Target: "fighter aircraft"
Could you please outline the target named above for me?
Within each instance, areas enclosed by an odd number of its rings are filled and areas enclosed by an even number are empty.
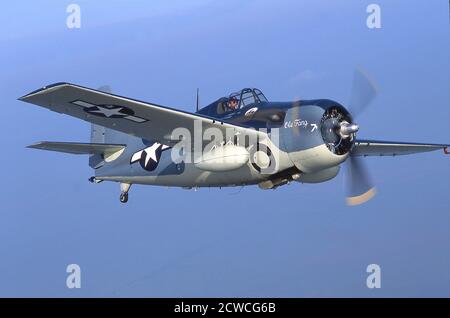
[[[198,110],[194,113],[179,110],[112,94],[107,87],[92,89],[69,83],[57,83],[38,89],[18,99],[84,120],[92,124],[90,143],[70,142],[40,142],[27,147],[73,154],[87,154],[95,175],[88,179],[94,183],[112,181],[120,183],[120,202],[128,202],[128,192],[132,184],[170,186],[187,188],[259,185],[260,189],[274,189],[291,182],[310,183],[324,182],[332,179],[339,173],[341,164],[346,163],[347,202],[350,206],[360,204],[372,198],[377,193],[360,157],[373,156],[397,156],[443,149],[449,155],[448,144],[412,143],[356,139],[356,135],[360,128],[353,119],[372,102],[377,92],[376,86],[363,71],[356,71],[348,110],[341,104],[330,99],[298,100],[291,102],[270,102],[258,88],[246,88],[219,99],[204,108]]]

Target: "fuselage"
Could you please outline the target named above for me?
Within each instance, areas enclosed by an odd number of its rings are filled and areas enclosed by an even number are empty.
[[[257,148],[269,154],[270,160],[276,162],[276,170],[268,174],[262,172],[256,161],[250,160],[244,165],[236,169],[228,171],[207,171],[200,169],[193,163],[182,162],[174,163],[171,154],[172,148],[163,146],[156,141],[146,140],[119,133],[123,141],[127,145],[125,151],[115,160],[104,164],[96,170],[96,177],[100,180],[107,180],[137,184],[183,187],[218,187],[260,184],[276,185],[280,183],[291,181],[309,182],[313,183],[326,181],[336,176],[339,171],[339,166],[347,157],[348,151],[339,154],[324,141],[323,132],[321,128],[325,113],[334,107],[346,111],[339,103],[327,99],[297,101],[293,102],[272,102],[264,101],[245,105],[234,111],[220,114],[217,110],[221,107],[220,103],[225,101],[219,100],[198,111],[200,115],[218,119],[227,122],[259,129],[264,129],[270,137],[277,134],[278,138],[270,138],[260,142]],[[250,145],[246,145],[251,157],[257,155]]]

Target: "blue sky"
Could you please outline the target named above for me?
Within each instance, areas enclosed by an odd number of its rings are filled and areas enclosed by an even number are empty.
[[[262,191],[255,187],[191,191],[144,186],[132,187],[129,204],[121,205],[118,200],[119,190],[116,183],[89,184],[86,179],[92,175],[85,157],[29,150],[24,147],[39,140],[88,141],[90,124],[17,101],[18,97],[50,83],[66,81],[92,87],[108,84],[118,94],[186,110],[195,110],[195,87],[200,87],[202,105],[243,87],[258,87],[272,100],[282,101],[297,98],[330,98],[347,104],[353,69],[362,65],[378,83],[380,93],[370,108],[357,119],[361,127],[359,137],[386,140],[449,143],[450,59],[448,1],[376,1],[382,8],[382,29],[372,31],[366,27],[366,8],[372,1],[206,1],[75,1],[81,6],[81,30],[66,29],[67,1],[18,1],[2,5],[0,36],[0,91],[3,122],[0,131],[3,137],[0,228],[0,296],[209,296],[279,296],[300,297],[323,296],[450,296],[450,255],[449,160],[440,152],[393,158],[370,158],[366,160],[379,191],[375,199],[359,207],[346,207],[341,175],[327,183],[316,185],[293,184],[273,191]],[[66,266],[72,263],[80,264],[82,272],[82,289],[69,291],[66,286]],[[366,266],[372,263],[380,264],[382,272],[382,289],[371,290],[366,287]]]

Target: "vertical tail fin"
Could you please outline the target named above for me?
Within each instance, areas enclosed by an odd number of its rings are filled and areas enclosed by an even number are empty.
[[[126,144],[129,142],[131,136],[124,133],[95,124],[91,124],[90,142],[93,143],[121,144]],[[98,154],[90,155],[89,162],[89,166],[93,168],[99,168],[104,164],[104,160],[103,156]],[[107,93],[112,93],[110,86],[105,85],[98,88],[98,90]]]

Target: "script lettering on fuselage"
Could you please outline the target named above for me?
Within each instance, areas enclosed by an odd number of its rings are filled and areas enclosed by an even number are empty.
[[[284,125],[284,128],[288,128],[301,127],[306,128],[308,126],[308,122],[309,121],[300,119],[296,119],[293,121],[286,121]]]

